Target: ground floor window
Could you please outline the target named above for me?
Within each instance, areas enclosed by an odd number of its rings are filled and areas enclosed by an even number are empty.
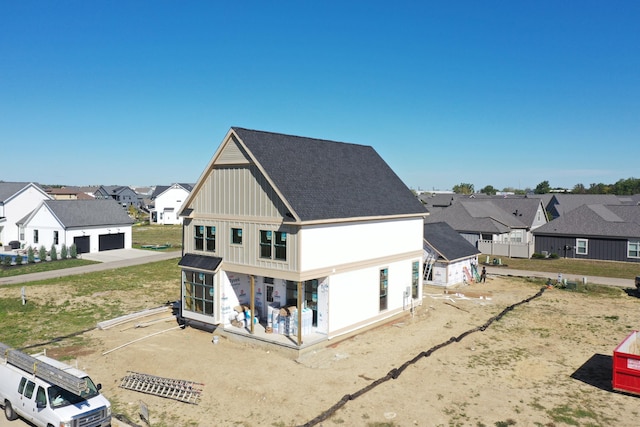
[[[629,241],[628,244],[628,255],[626,255],[630,258],[640,258],[640,241]]]
[[[583,255],[587,255],[588,253],[588,240],[586,239],[576,239],[576,254]]]
[[[380,301],[379,310],[382,311],[387,309],[387,302],[388,280],[388,269],[380,269],[379,289],[379,293]]]
[[[413,299],[417,299],[419,294],[419,275],[420,267],[419,269],[420,262],[416,261],[412,263],[412,297]]]
[[[215,294],[214,279],[214,274],[189,270],[183,270],[184,293],[183,300],[183,304],[184,310],[190,311],[196,313],[210,316],[214,316],[214,298]]]

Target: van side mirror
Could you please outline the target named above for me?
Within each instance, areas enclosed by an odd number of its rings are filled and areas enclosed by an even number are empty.
[[[96,385],[96,388],[99,392],[102,388],[102,384],[100,383]]]

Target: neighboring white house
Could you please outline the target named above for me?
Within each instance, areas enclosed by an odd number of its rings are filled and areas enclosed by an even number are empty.
[[[9,245],[10,241],[22,241],[17,223],[36,208],[43,200],[52,200],[51,196],[47,194],[45,190],[35,183],[19,182],[0,182],[0,247]]]
[[[479,276],[477,271],[479,250],[476,248],[445,222],[424,223],[424,284],[448,287],[479,280]]]
[[[48,251],[54,244],[58,252],[64,244],[69,247],[75,243],[78,253],[92,253],[114,249],[130,249],[132,245],[132,221],[119,203],[110,199],[94,200],[44,200],[26,217],[19,223],[23,237],[21,241],[27,246],[38,248],[44,246]]]
[[[202,174],[182,208],[184,252],[180,264],[182,268],[181,292],[182,314],[186,321],[222,328],[230,333],[243,331],[235,323],[237,306],[247,305],[259,318],[259,323],[249,322],[252,336],[272,325],[275,330],[279,325],[272,314],[285,307],[284,314],[295,311],[294,321],[302,327],[290,330],[288,342],[300,348],[309,335],[327,340],[385,320],[422,303],[423,220],[428,213],[419,201],[372,147],[232,127]],[[263,341],[276,340],[281,330],[259,337]]]
[[[192,184],[179,183],[175,183],[170,186],[157,186],[152,196],[154,206],[150,211],[150,224],[156,224],[169,225],[182,224],[182,218],[177,215],[180,208],[189,195],[193,188]]]

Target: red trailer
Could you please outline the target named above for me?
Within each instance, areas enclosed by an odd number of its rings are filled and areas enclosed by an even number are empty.
[[[614,390],[624,392],[636,394],[640,395],[640,333],[637,331],[633,331],[615,348],[613,356],[613,374],[612,385]]]

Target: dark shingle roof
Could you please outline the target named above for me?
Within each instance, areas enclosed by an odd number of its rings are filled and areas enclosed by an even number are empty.
[[[481,252],[476,248],[445,222],[436,222],[434,223],[424,223],[424,240],[448,261],[454,261],[463,258],[473,257]]]
[[[301,220],[314,220],[396,215],[427,214],[426,209],[415,196],[372,147],[240,128],[234,127],[233,130],[264,170],[268,177],[282,194]]]
[[[454,229],[459,232],[466,232],[498,234],[507,233],[513,228],[527,228],[527,226],[515,216],[507,213],[489,201],[477,201],[459,200],[449,207],[440,211],[434,213],[427,217],[426,222],[439,222],[443,221],[447,223]]]
[[[217,257],[213,256],[206,256],[186,253],[181,259],[178,263],[178,265],[188,267],[204,270],[211,271],[215,271],[222,262],[222,258]]]
[[[46,200],[43,202],[59,220],[65,228],[71,228],[108,225],[131,225],[133,222],[121,205],[112,199],[96,199],[94,200]]]
[[[574,209],[538,228],[534,231],[534,235],[558,235],[588,237],[607,237],[640,238],[640,206],[632,205],[584,205]]]
[[[555,194],[548,203],[547,208],[554,216],[561,216],[581,206],[598,204],[615,205],[622,203],[618,197],[618,196],[611,194]]]
[[[29,185],[32,184],[39,188],[44,192],[44,189],[36,183],[26,182],[0,182],[0,202],[4,202],[6,201]]]

